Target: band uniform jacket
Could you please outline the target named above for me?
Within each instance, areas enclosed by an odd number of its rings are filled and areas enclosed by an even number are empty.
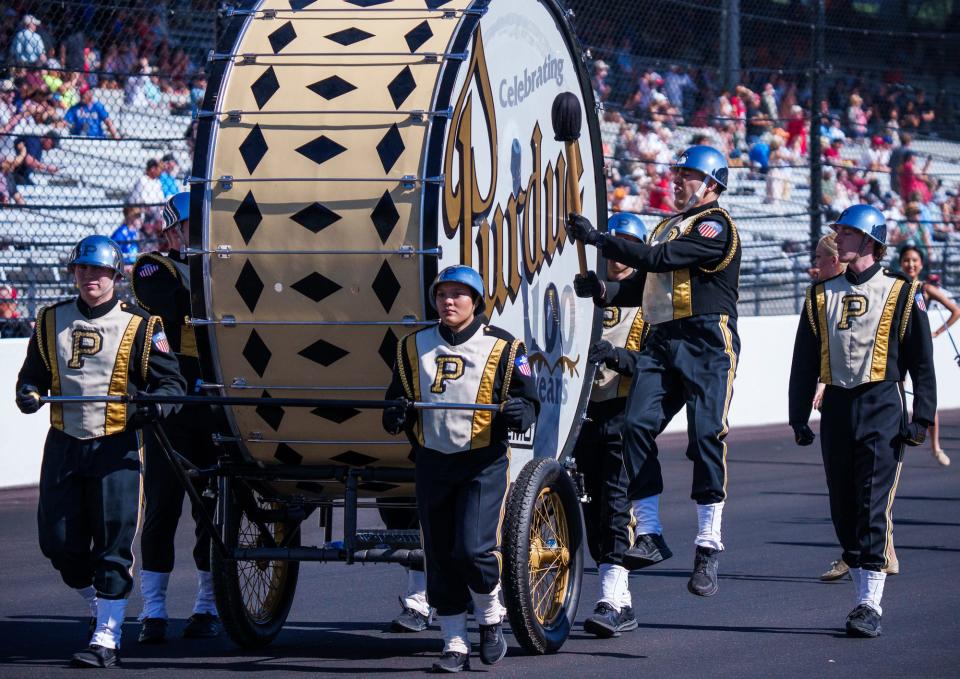
[[[604,238],[600,247],[603,256],[637,269],[640,274],[620,282],[607,282],[604,298],[598,301],[604,305],[642,306],[645,321],[652,325],[704,314],[724,314],[737,319],[737,309],[741,248],[737,227],[731,216],[714,201],[663,220],[653,229],[646,243],[637,243],[617,238]]]
[[[435,403],[459,403],[498,404],[514,398],[524,399],[527,407],[524,422],[527,429],[535,420],[540,407],[532,372],[523,343],[501,329],[488,325],[484,317],[478,316],[470,326],[457,333],[440,324],[408,335],[398,343],[396,369],[386,396],[388,400],[404,397],[412,401]],[[442,453],[457,453],[495,447],[507,448],[507,428],[496,413],[491,411],[439,410],[418,410],[412,429],[408,433],[415,450],[425,448]]]
[[[603,326],[601,338],[611,343],[617,350],[617,364],[614,369],[601,362],[595,373],[590,399],[593,402],[609,401],[618,398],[627,398],[632,380],[634,361],[633,354],[641,349],[648,327],[644,320],[641,310],[637,307],[628,307],[610,306],[603,309]]]
[[[184,394],[185,384],[165,335],[162,320],[133,305],[116,299],[93,308],[76,298],[41,309],[34,332],[29,341],[26,358],[18,377],[17,389],[23,384],[31,384],[55,396],[117,396],[141,393],[175,396]],[[77,439],[90,439],[125,431],[131,411],[126,403],[53,403],[50,408],[51,426]],[[174,410],[174,406],[164,406],[165,413]]]
[[[795,343],[789,391],[790,425],[796,425],[808,422],[818,377],[825,385],[849,389],[854,389],[870,383],[889,381],[901,382],[909,372],[913,385],[913,420],[924,425],[932,424],[936,410],[936,387],[931,336],[920,281],[915,282],[882,268],[879,262],[859,275],[849,269],[843,274],[813,285],[808,289]]]

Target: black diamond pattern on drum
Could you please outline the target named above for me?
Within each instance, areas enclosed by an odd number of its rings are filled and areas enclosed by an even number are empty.
[[[434,35],[429,25],[428,21],[425,20],[405,35],[406,42],[411,53],[413,53]]]
[[[341,286],[328,278],[316,272],[315,272],[291,285],[292,288],[315,302],[319,302],[327,297],[340,290]]]
[[[273,66],[271,66],[252,84],[251,89],[257,103],[258,109],[262,109],[263,107],[280,88]]]
[[[400,283],[390,267],[388,262],[384,261],[373,283],[372,287],[378,299],[386,312],[390,311],[400,291],[401,287]]]
[[[296,151],[319,165],[344,152],[347,149],[324,135],[321,136],[297,148]]]
[[[398,338],[392,329],[388,329],[378,349],[378,353],[388,368],[392,370],[396,361],[396,357]]]
[[[262,220],[262,215],[252,192],[248,192],[235,213],[233,217],[236,225],[245,243],[248,244],[254,235]]]
[[[447,4],[452,0],[426,0],[426,5],[428,9],[435,9]]]
[[[385,173],[390,171],[405,149],[405,146],[398,128],[397,124],[393,124],[385,135],[378,144],[376,148]]]
[[[256,412],[274,431],[278,431],[285,413],[282,407],[274,405],[261,405],[256,408]],[[268,391],[264,390],[260,398],[269,399],[270,395]]]
[[[377,461],[379,459],[349,449],[348,451],[330,458],[331,460],[352,466],[360,467],[365,466]]]
[[[244,161],[248,172],[252,174],[266,153],[268,149],[264,136],[260,129],[259,125],[255,125],[254,127],[239,147],[240,154]]]
[[[320,339],[304,349],[298,352],[299,355],[323,366],[328,367],[349,354],[349,352],[324,340]]]
[[[374,492],[385,492],[399,487],[400,485],[381,482],[364,482],[357,485],[358,489]]]
[[[235,288],[252,314],[254,312],[263,290],[264,285],[251,262],[248,259],[245,263],[235,284]]]
[[[399,108],[416,87],[416,82],[409,66],[406,66],[388,85],[388,90],[395,108]]]
[[[341,216],[331,210],[322,204],[316,202],[291,216],[292,220],[315,234],[341,219]]]
[[[327,100],[331,100],[336,98],[356,89],[355,85],[338,76],[334,75],[306,86],[312,91]]]
[[[360,414],[361,411],[354,409],[323,407],[319,407],[311,410],[311,414],[321,417],[337,424],[341,424]]]
[[[307,7],[315,2],[317,0],[289,0],[289,3],[292,10],[297,11],[301,10]]]
[[[284,443],[279,443],[273,457],[283,464],[290,465],[299,465],[302,463],[303,457],[290,446]]]
[[[369,7],[378,5],[382,4],[386,4],[394,0],[344,0],[349,4],[361,7]]]
[[[242,354],[260,378],[264,376],[266,369],[271,359],[272,354],[255,329],[253,329],[242,351]]]
[[[389,191],[385,191],[371,215],[371,219],[377,231],[382,243],[385,244],[398,222],[400,217],[391,195]]]
[[[360,42],[374,36],[372,34],[355,27],[351,27],[328,35],[325,37],[343,46],[348,46]]]
[[[268,39],[274,54],[277,54],[293,41],[297,36],[292,23],[288,21],[269,35]]]

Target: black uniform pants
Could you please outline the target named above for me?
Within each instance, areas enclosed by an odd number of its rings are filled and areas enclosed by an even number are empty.
[[[416,498],[404,497],[376,498],[379,514],[386,528],[390,530],[419,530],[420,526],[416,506]],[[423,571],[424,568],[422,562],[409,566],[410,570]]]
[[[726,454],[727,414],[732,395],[740,343],[735,320],[724,314],[706,314],[655,325],[638,356],[627,404],[624,428],[624,462],[630,481],[628,495],[633,501],[662,493],[663,484],[655,439],[685,403],[688,417],[688,443],[686,455],[694,464],[691,498],[699,504],[713,504],[724,500],[726,495]]]
[[[578,471],[583,474],[585,489],[591,501],[582,505],[588,545],[592,558],[599,564],[622,565],[622,553],[632,546],[634,535],[634,522],[627,490],[628,480],[623,461],[622,430],[625,402],[624,397],[605,401],[588,403],[587,418],[583,425],[574,450],[574,455]]]
[[[147,433],[144,475],[145,507],[145,520],[141,541],[143,570],[165,573],[172,572],[175,560],[175,537],[186,493],[155,437]],[[207,406],[184,406],[180,411],[167,418],[162,425],[176,451],[198,467],[210,467],[216,465],[217,451],[211,439],[213,416]],[[195,522],[195,544],[192,557],[198,570],[209,571],[211,539],[197,518],[197,509],[191,504],[191,512]],[[193,479],[192,483],[201,496],[209,483],[206,479]],[[212,517],[216,504],[216,498],[203,498],[206,509]]]
[[[52,427],[46,439],[41,469],[38,515],[39,547],[69,587],[82,588],[92,585],[103,599],[121,599],[127,597],[132,587],[133,543],[139,525],[142,489],[141,478],[141,436],[135,429],[108,436],[83,440],[74,438]]]
[[[500,541],[505,499],[509,478],[509,456],[501,447],[490,447],[481,450],[450,454],[445,454],[425,449],[418,451],[416,462],[416,488],[418,511],[423,535],[427,576],[427,598],[440,615],[455,615],[465,612],[471,599],[470,591],[485,594],[492,592],[500,581],[501,567]]]
[[[821,424],[821,447],[830,501],[831,518],[839,541],[843,549],[843,559],[849,566],[878,571],[887,566],[887,546],[892,536],[892,506],[902,462],[903,446],[900,440],[900,431],[906,419],[905,402],[900,384],[895,382],[878,382],[851,389],[827,386],[824,393]]]

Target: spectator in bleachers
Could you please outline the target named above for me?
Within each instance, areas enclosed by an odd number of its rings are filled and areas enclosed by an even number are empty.
[[[70,108],[64,118],[65,122],[70,126],[70,135],[100,138],[105,137],[104,126],[113,139],[119,139],[120,135],[114,125],[105,106],[100,102],[96,100],[92,88],[86,87],[81,94],[81,102]]]
[[[855,93],[850,95],[847,111],[847,119],[848,129],[852,138],[858,142],[864,138],[867,134],[869,121],[872,115],[872,109],[868,110],[864,110],[863,105],[863,98],[858,94]]]
[[[610,69],[607,63],[601,60],[597,60],[594,64],[594,73],[592,81],[594,91],[599,101],[605,101],[611,92],[611,88],[606,82]]]
[[[890,170],[889,164],[890,160],[890,150],[883,137],[878,135],[874,135],[871,140],[870,147],[865,149],[860,162],[862,167],[872,172],[888,173]]]
[[[0,160],[14,153],[14,139],[11,133],[19,122],[22,115],[17,109],[15,102],[16,88],[11,79],[0,79]]]
[[[193,118],[196,118],[204,97],[207,84],[206,76],[201,72],[194,79],[190,89],[190,96],[191,114]]]
[[[59,144],[59,134],[52,130],[41,136],[30,135],[18,137],[15,141],[18,157],[22,154],[23,160],[14,171],[14,178],[19,185],[30,185],[34,184],[32,176],[33,172],[52,174],[58,173],[59,169],[56,165],[43,161],[44,152],[57,148]]]
[[[123,209],[123,223],[109,236],[120,248],[122,254],[125,273],[129,274],[132,270],[140,251],[139,246],[143,221],[143,211],[137,206],[126,204]]]
[[[921,206],[918,202],[914,201],[908,204],[905,211],[906,219],[899,222],[892,229],[888,229],[888,243],[892,249],[898,249],[902,246],[908,245],[917,248],[925,261],[931,261],[930,256],[932,252],[932,241],[929,224],[923,223]]]
[[[685,112],[684,101],[686,93],[697,90],[696,85],[690,75],[680,65],[672,65],[664,78],[664,93],[672,106],[681,112]]]
[[[151,235],[158,233],[162,222],[162,210],[165,199],[160,177],[162,170],[160,161],[155,158],[150,158],[146,164],[144,174],[139,177],[128,198],[127,203],[140,206],[143,210],[143,221],[144,229]]]
[[[42,36],[37,32],[41,22],[34,16],[28,14],[23,17],[21,30],[15,34],[10,50],[11,59],[15,64],[30,65],[41,63],[45,55],[45,48]]]
[[[165,199],[181,191],[178,179],[178,173],[179,167],[175,156],[169,153],[164,155],[161,161],[162,173],[161,171],[160,179]]]
[[[897,173],[900,195],[905,200],[911,200],[911,194],[915,192],[920,193],[920,201],[924,203],[928,202],[932,196],[928,182],[927,174],[933,158],[928,157],[922,169],[918,170],[916,166],[916,154],[912,151],[907,151]]]
[[[17,302],[18,292],[15,287],[8,285],[0,285],[0,338],[18,338],[29,337],[32,332],[32,325],[28,320],[21,318]]]
[[[16,156],[11,155],[4,157],[0,155],[0,204],[9,204],[14,203],[20,205],[24,204],[24,200],[20,192],[13,175],[13,170],[23,161],[23,156]]]

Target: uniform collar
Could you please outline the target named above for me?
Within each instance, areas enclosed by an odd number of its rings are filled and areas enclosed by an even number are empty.
[[[78,309],[84,317],[90,320],[96,319],[104,316],[114,309],[120,300],[116,297],[105,303],[91,308],[78,295],[76,302]]]
[[[703,205],[692,208],[680,214],[686,219],[708,210],[713,209],[718,207],[718,201],[712,201]]]
[[[464,343],[473,337],[486,320],[483,314],[477,314],[473,322],[459,332],[455,332],[442,324],[439,325],[439,332],[442,338],[451,346],[455,346]]]
[[[855,273],[848,265],[844,274],[847,280],[853,284],[858,285],[865,283],[869,280],[882,268],[882,264],[879,262],[876,263],[859,274]]]

